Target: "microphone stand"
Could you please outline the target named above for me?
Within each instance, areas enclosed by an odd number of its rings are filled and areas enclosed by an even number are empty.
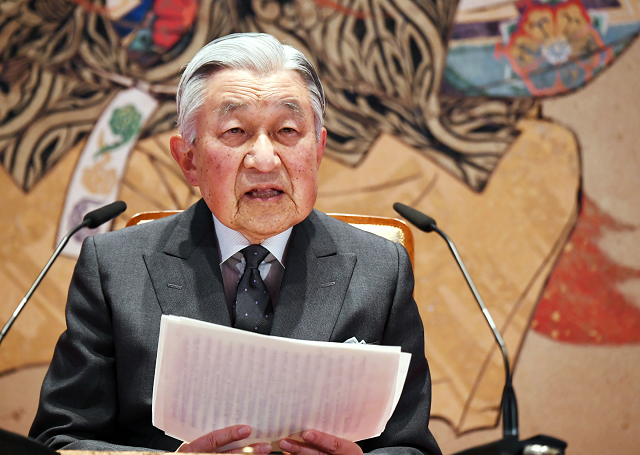
[[[434,224],[431,229],[437,233],[445,240],[457,263],[461,271],[493,334],[496,341],[501,349],[506,376],[502,399],[503,427],[503,437],[506,439],[514,438],[517,440],[519,433],[518,415],[517,404],[515,393],[512,383],[511,369],[510,369],[506,345],[500,333],[464,265],[455,245],[447,235]]]
[[[501,405],[503,425],[503,439],[480,446],[464,450],[452,455],[563,455],[567,446],[566,442],[549,436],[539,435],[523,441],[519,441],[519,430],[517,402],[514,390],[506,345],[500,333],[473,282],[453,242],[442,230],[438,228],[434,219],[412,208],[396,202],[393,207],[402,216],[418,228],[426,232],[436,232],[445,240],[461,271],[493,334],[495,339],[501,350],[505,369],[505,383],[503,391]]]
[[[80,230],[86,227],[92,228],[96,228],[106,222],[111,220],[126,210],[126,204],[121,201],[116,201],[86,214],[80,224],[74,227],[64,236],[51,257],[22,300],[0,333],[0,345],[4,338],[18,316],[52,265],[64,248],[72,236]]]
[[[81,224],[71,229],[64,237],[58,245],[55,251],[34,282],[10,318],[6,323],[0,333],[0,344],[18,316],[35,291],[46,274],[52,265],[64,248],[72,236],[81,229],[88,226],[91,220],[85,219]]]

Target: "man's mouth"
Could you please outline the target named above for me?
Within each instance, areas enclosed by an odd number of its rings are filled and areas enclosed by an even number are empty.
[[[254,189],[246,193],[246,194],[251,196],[257,198],[265,199],[277,196],[283,193],[284,192],[276,189],[270,188],[268,189]]]

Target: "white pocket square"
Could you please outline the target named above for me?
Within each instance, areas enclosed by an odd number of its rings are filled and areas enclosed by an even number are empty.
[[[358,341],[356,337],[352,337],[343,342],[346,344],[365,344],[367,343],[363,340]]]

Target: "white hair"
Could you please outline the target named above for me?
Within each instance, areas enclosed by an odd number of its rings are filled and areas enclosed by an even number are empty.
[[[319,140],[323,124],[323,116],[325,108],[325,97],[323,88],[314,67],[302,53],[293,47],[281,44],[275,37],[262,33],[238,33],[224,36],[205,45],[192,59],[186,67],[180,81],[177,93],[178,129],[187,143],[194,144],[196,139],[196,116],[205,100],[208,76],[221,69],[246,70],[253,71],[262,76],[267,76],[282,70],[292,70],[301,76],[308,90],[310,101],[314,116],[316,138]]]

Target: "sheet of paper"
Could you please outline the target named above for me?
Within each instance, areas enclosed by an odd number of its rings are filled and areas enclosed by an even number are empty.
[[[307,429],[315,429],[354,441],[375,437],[382,432],[398,401],[408,370],[410,354],[400,352],[399,347],[305,341],[261,335],[195,320],[173,316],[162,316],[153,393],[153,424],[169,435],[185,441],[191,441],[213,430],[237,424],[247,424],[253,428],[251,437],[220,449],[221,451],[258,442],[275,442],[284,437],[297,434]]]

